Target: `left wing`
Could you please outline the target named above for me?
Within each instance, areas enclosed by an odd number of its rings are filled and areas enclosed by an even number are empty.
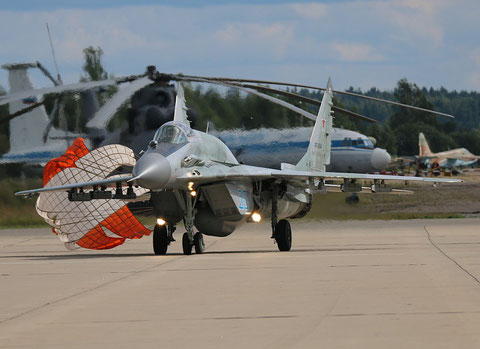
[[[320,172],[306,171],[284,170],[282,171],[276,170],[272,172],[272,177],[287,179],[308,179],[312,178],[327,179],[347,179],[370,180],[393,180],[408,181],[427,182],[442,183],[440,182],[449,183],[453,183],[464,182],[460,179],[444,178],[418,177],[412,176],[383,175],[379,174],[344,173],[334,172]]]

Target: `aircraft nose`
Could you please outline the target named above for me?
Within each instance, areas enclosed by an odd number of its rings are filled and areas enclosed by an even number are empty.
[[[377,170],[382,170],[387,167],[391,160],[391,156],[390,155],[386,150],[379,148],[375,148],[372,153],[371,158],[371,165]]]
[[[169,161],[162,155],[154,152],[144,154],[137,162],[133,169],[132,173],[136,180],[137,184],[145,188],[153,190],[158,190],[163,189],[170,179],[171,175],[171,167]]]

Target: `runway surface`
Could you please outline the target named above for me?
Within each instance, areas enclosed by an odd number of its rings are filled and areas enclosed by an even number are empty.
[[[271,239],[268,224],[247,225],[228,238],[206,238],[207,254],[187,256],[181,254],[181,234],[177,234],[168,256],[152,256],[151,237],[129,242],[118,248],[104,252],[88,251],[68,252],[48,229],[0,230],[0,347],[48,347],[183,348],[187,347],[258,348],[473,348],[480,347],[480,219],[453,219],[449,220],[365,221],[314,223],[293,223],[294,236],[292,252],[278,252]]]

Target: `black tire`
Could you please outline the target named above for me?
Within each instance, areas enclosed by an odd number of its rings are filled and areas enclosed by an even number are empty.
[[[277,223],[275,231],[275,239],[277,243],[278,249],[281,251],[288,251],[291,249],[292,241],[291,228],[290,223],[286,220],[281,220]]]
[[[167,252],[168,246],[170,241],[169,240],[167,230],[167,226],[165,225],[161,226],[156,224],[153,233],[153,246],[154,254],[157,255],[165,255]]]
[[[357,193],[352,193],[351,195],[346,197],[345,200],[346,203],[349,204],[358,204],[360,200],[359,201],[359,197]]]
[[[194,236],[194,241],[195,253],[197,254],[201,254],[204,252],[205,248],[204,240],[203,238],[203,234],[199,232],[197,232]]]
[[[188,233],[184,233],[182,239],[182,243],[183,251],[185,255],[191,255],[192,251],[192,245],[189,238]]]

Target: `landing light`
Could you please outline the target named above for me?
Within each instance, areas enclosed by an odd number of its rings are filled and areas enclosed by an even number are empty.
[[[188,189],[188,190],[192,191],[193,190],[194,182],[189,182],[187,187]]]
[[[256,213],[253,213],[251,217],[253,222],[257,223],[261,221],[261,217],[262,218],[260,214],[255,212]]]
[[[161,226],[165,225],[166,223],[166,221],[161,218],[157,218],[157,224]]]
[[[190,192],[191,196],[194,197],[197,195],[197,192],[194,190]]]

